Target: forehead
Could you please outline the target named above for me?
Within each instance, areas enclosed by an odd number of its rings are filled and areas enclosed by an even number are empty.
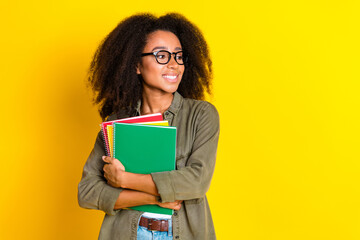
[[[179,40],[175,34],[169,31],[157,30],[157,31],[150,33],[147,38],[147,42],[145,46],[144,50],[149,50],[150,52],[153,48],[157,48],[162,47],[165,49],[169,49],[171,50],[177,48],[181,48],[181,44]]]

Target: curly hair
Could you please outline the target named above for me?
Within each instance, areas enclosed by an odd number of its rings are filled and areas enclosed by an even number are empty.
[[[99,105],[99,113],[103,120],[112,113],[117,113],[124,110],[130,115],[134,113],[137,103],[142,98],[142,81],[136,72],[136,67],[140,61],[142,52],[146,44],[147,36],[151,33],[157,30],[169,31],[175,34],[180,41],[184,52],[188,57],[182,79],[177,91],[184,97],[201,100],[204,99],[205,92],[211,95],[212,66],[212,62],[210,58],[207,44],[200,30],[182,15],[177,13],[170,13],[160,17],[156,17],[151,14],[146,13],[131,16],[120,22],[117,26],[102,42],[95,53],[90,66],[88,78],[88,82],[94,93],[94,103]]]

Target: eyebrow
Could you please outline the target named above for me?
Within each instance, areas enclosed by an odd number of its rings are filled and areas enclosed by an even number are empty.
[[[164,46],[158,46],[154,48],[153,47],[152,52],[159,49],[160,50],[165,50],[168,48]],[[182,48],[180,47],[176,47],[175,50],[182,50]]]

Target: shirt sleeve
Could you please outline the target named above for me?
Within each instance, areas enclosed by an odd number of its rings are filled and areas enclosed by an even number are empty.
[[[162,202],[172,202],[176,200],[186,200],[200,198],[204,197],[209,188],[215,165],[219,133],[219,116],[215,107],[208,103],[201,110],[201,114],[198,115],[195,138],[193,143],[192,150],[185,167],[180,169],[166,172],[159,172],[151,174],[160,195]]]
[[[101,130],[98,135],[93,149],[88,158],[83,170],[82,178],[78,186],[78,201],[80,206],[84,208],[95,209],[101,210],[110,215],[114,215],[118,210],[114,210],[114,206],[117,199],[119,195],[122,190],[121,188],[115,188],[107,184],[106,180],[104,177],[103,167],[104,163],[101,157],[106,155],[105,150],[104,143]]]

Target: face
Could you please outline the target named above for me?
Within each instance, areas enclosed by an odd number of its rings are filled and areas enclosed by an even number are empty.
[[[147,56],[143,56],[137,68],[137,74],[141,74],[144,81],[143,84],[144,89],[144,93],[157,94],[170,94],[174,93],[177,89],[180,83],[185,68],[184,65],[179,65],[175,60],[173,55],[168,63],[164,65],[158,64],[154,55],[149,55]],[[158,30],[148,35],[147,42],[143,51],[143,53],[148,53],[157,51],[162,50],[166,50],[170,52],[177,52],[182,50],[180,42],[176,35],[172,33],[167,31]]]

